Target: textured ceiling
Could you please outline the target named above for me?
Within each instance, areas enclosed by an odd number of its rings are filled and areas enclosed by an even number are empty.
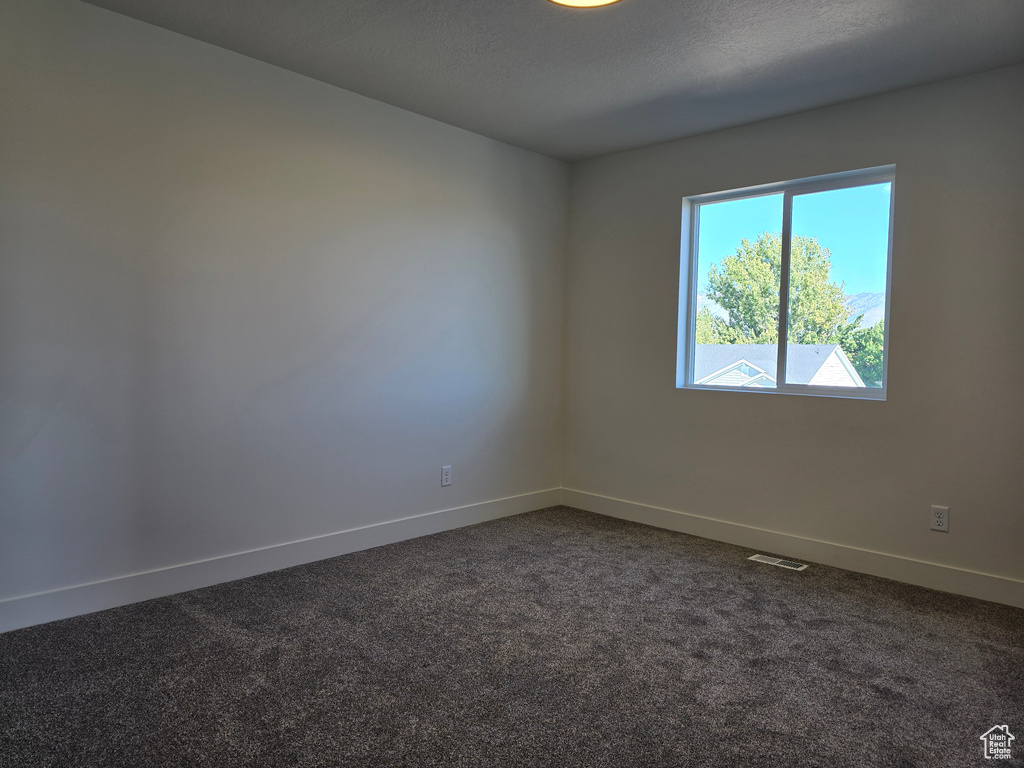
[[[101,6],[341,87],[491,137],[558,158],[574,160],[672,139],[918,84],[1024,61],[1024,0],[629,0],[599,9],[573,10],[541,0],[92,0]]]

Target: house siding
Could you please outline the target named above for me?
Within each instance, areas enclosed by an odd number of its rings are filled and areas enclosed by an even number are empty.
[[[811,379],[809,385],[829,386],[854,387],[858,385],[848,372],[834,350],[828,358]]]
[[[738,367],[706,382],[708,384],[718,386],[741,386],[750,380],[750,376],[743,373]]]

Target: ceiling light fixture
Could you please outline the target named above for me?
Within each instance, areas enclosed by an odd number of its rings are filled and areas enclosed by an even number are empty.
[[[605,6],[621,2],[621,0],[548,0],[553,3],[564,6],[578,8],[591,8]]]

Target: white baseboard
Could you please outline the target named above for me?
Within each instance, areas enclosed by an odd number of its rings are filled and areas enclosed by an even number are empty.
[[[895,555],[837,544],[647,505],[571,489],[562,488],[561,504],[600,514],[694,535],[799,560],[804,560],[958,594],[1024,608],[1024,581]]]
[[[787,534],[566,488],[546,490],[399,519],[234,554],[43,592],[0,600],[0,632],[84,614],[203,587],[547,507],[562,504],[600,514],[708,538],[787,557],[814,562],[940,590],[1024,608],[1024,581]]]
[[[319,560],[559,504],[560,489],[549,489],[375,524],[214,558],[172,566],[44,592],[0,600],[0,633],[6,631],[195,589]]]

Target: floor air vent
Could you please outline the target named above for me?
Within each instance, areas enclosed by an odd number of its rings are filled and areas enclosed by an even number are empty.
[[[809,567],[805,564],[798,563],[764,555],[758,554],[750,557],[747,559],[759,562],[774,565],[792,570],[801,571]]]

